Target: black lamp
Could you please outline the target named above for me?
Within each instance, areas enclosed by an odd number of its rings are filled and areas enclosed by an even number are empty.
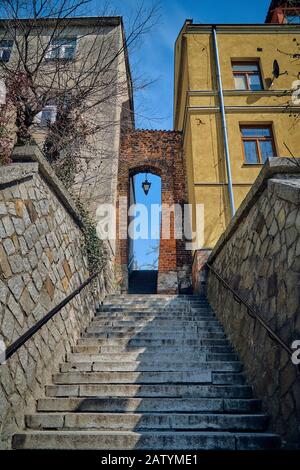
[[[146,173],[146,178],[144,182],[142,183],[142,187],[146,196],[147,196],[147,195],[149,191],[151,186],[151,181],[150,183],[147,179],[147,175]]]

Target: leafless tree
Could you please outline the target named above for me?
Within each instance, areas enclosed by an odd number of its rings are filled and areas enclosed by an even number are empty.
[[[122,107],[123,115],[127,113],[127,124],[131,123],[130,108],[124,101],[124,96],[128,96],[129,81],[125,64],[119,64],[128,53],[153,26],[157,19],[157,6],[148,8],[138,7],[124,41],[116,37],[113,29],[107,33],[107,17],[112,15],[111,7],[103,3],[99,21],[89,29],[80,28],[76,40],[83,45],[73,57],[60,57],[60,45],[62,40],[69,35],[71,22],[91,6],[92,0],[2,0],[0,11],[4,19],[0,24],[0,40],[13,41],[15,53],[8,62],[2,61],[0,71],[5,80],[15,112],[14,121],[16,132],[16,143],[21,145],[32,141],[35,134],[36,119],[44,108],[56,104],[56,118],[54,122],[49,121],[44,132],[43,149],[46,155],[67,186],[73,185],[76,172],[86,184],[91,176],[91,170],[101,172],[100,168],[95,168],[96,160],[98,165],[109,165],[111,150],[104,145],[99,154],[99,141],[101,146],[102,137],[120,123],[119,118],[106,110],[110,108]],[[143,87],[147,84],[138,78],[132,82],[135,88]]]

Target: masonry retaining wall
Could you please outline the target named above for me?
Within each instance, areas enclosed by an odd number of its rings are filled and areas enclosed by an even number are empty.
[[[300,167],[293,161],[286,159],[275,159],[266,164],[233,220],[218,242],[208,260],[218,273],[257,311],[290,347],[295,339],[300,341]],[[263,400],[263,408],[271,415],[270,428],[280,433],[287,442],[299,442],[300,404],[300,384],[299,375],[289,356],[282,347],[272,341],[263,327],[248,315],[245,308],[234,300],[233,296],[209,271],[207,285],[208,299],[245,366],[245,371],[249,384],[254,386],[255,395]]]
[[[86,258],[83,253],[83,236],[81,228],[81,220],[71,199],[54,176],[41,170],[41,164],[34,162],[13,163],[0,169],[0,338],[7,347],[45,315],[50,310],[80,285],[89,276]],[[88,324],[94,313],[95,305],[111,289],[112,271],[109,262],[107,267],[91,286],[87,287],[43,327],[13,356],[0,366],[0,448],[9,448],[11,435],[17,430],[24,428],[24,414],[34,410],[37,397],[43,397],[44,387],[50,380],[52,373],[58,370],[58,366],[75,343],[81,332]]]

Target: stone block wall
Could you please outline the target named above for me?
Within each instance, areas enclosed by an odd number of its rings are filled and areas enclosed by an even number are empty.
[[[300,167],[288,159],[275,159],[266,164],[233,220],[218,242],[208,261],[221,276],[254,308],[286,343],[291,347],[294,340],[300,340]],[[291,358],[281,346],[271,340],[264,328],[247,314],[246,308],[235,301],[232,294],[222,286],[213,273],[208,272],[207,295],[216,314],[244,364],[248,383],[254,386],[255,395],[263,400],[263,407],[271,415],[270,428],[280,433],[286,443],[299,442],[300,418],[300,381],[296,366],[292,363]]]
[[[16,163],[0,168],[0,340],[4,342],[6,347],[10,345],[83,282],[89,276],[86,258],[82,251],[83,239],[80,219],[70,198],[52,174],[41,173],[41,164],[34,162],[25,163]],[[94,313],[95,303],[100,301],[110,287],[111,271],[108,264],[106,271],[99,275],[93,285],[87,287],[43,327],[15,354],[0,366],[0,448],[9,448],[11,435],[19,428],[24,428],[24,413],[33,411],[37,398],[44,395],[44,386],[50,379],[52,373],[58,370],[58,366],[89,322]]]

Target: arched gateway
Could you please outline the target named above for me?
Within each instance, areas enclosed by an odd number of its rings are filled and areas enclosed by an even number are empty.
[[[187,202],[187,192],[182,149],[182,136],[180,132],[168,131],[134,130],[123,131],[121,140],[118,176],[117,225],[117,269],[122,278],[121,288],[124,293],[128,290],[128,265],[130,261],[130,239],[124,237],[129,223],[125,206],[129,207],[132,202],[132,176],[138,173],[151,173],[161,177],[161,199],[163,207],[170,207],[175,204],[180,205],[182,209]],[[191,252],[185,249],[185,242],[184,238],[176,239],[174,227],[174,214],[171,210],[170,215],[171,224],[170,229],[170,237],[165,237],[166,233],[161,233],[159,252],[157,286],[157,293],[176,293],[189,291],[191,284]],[[181,224],[183,226],[183,216]]]

